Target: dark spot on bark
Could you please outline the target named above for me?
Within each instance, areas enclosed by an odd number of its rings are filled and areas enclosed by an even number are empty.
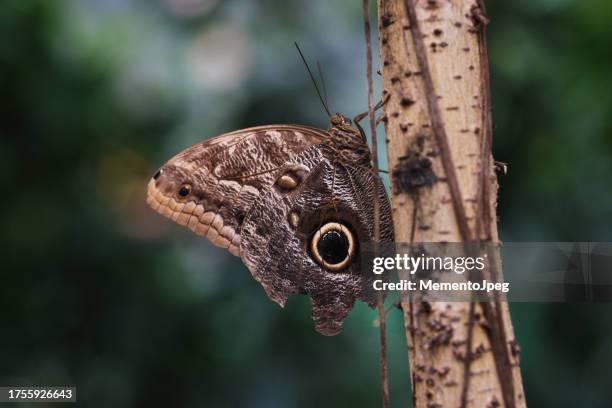
[[[454,347],[459,347],[465,344],[466,344],[466,340],[455,340],[451,342],[451,345]]]
[[[394,84],[398,82],[399,82],[399,78],[395,76],[391,78],[391,83]]]
[[[473,24],[475,28],[481,28],[487,25],[489,21],[488,18],[484,12],[478,5],[473,5],[470,11],[472,15],[466,15],[466,17],[471,19]]]
[[[386,13],[384,13],[381,17],[381,23],[384,29],[385,28],[389,26],[395,22],[392,19],[392,14],[388,12]]]
[[[453,357],[459,361],[464,361],[465,359],[465,354],[461,351],[457,349],[453,349],[452,354],[453,352]]]
[[[490,335],[492,331],[492,328],[490,324],[486,321],[482,321],[481,320],[480,325],[482,328],[487,334],[488,335]]]
[[[399,117],[399,112],[394,112],[390,115],[395,118]]]
[[[501,404],[497,398],[496,396],[493,396],[490,401],[487,405],[486,408],[497,408],[501,406]]]
[[[419,305],[418,314],[427,314],[431,313],[432,309],[432,307],[430,303],[426,301],[422,301]]]
[[[403,107],[407,107],[415,103],[415,101],[408,97],[402,97],[400,101],[400,105]]]
[[[486,350],[483,344],[481,343],[474,351],[474,358],[477,358],[481,356]]]
[[[520,347],[516,341],[517,340],[512,340],[508,343],[510,343],[510,349],[512,356],[516,358],[517,357],[520,355]]]
[[[447,324],[439,323],[439,325],[431,328],[434,331],[438,333],[432,336],[427,339],[426,346],[429,349],[433,349],[443,345],[448,345],[453,336],[454,330],[451,326]]]
[[[451,380],[444,383],[444,385],[448,387],[458,386],[456,385],[458,385],[457,381],[453,380]]]
[[[417,148],[418,152],[422,153],[424,149],[425,145],[425,135],[421,134],[418,134],[415,140],[415,144]]]
[[[444,32],[440,29],[435,29],[433,32],[434,35],[437,36],[441,36],[443,33]]]
[[[444,366],[442,369],[438,370],[438,375],[440,378],[444,378],[450,371],[450,367],[448,366]]]
[[[415,151],[409,151],[406,155],[401,157],[399,162],[392,171],[392,179],[396,191],[414,194],[421,188],[433,185],[438,179],[432,168],[432,164],[430,159]]]

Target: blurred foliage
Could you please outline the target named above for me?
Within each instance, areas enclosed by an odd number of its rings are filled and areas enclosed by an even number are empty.
[[[310,57],[322,60],[333,108],[351,116],[366,108],[364,48],[360,7],[349,0],[326,1],[104,0],[5,0],[0,10],[0,182],[6,192],[0,206],[3,271],[0,289],[0,385],[77,385],[79,405],[95,407],[168,406],[267,406],[380,406],[377,329],[372,325],[376,313],[358,304],[340,336],[326,339],[313,331],[306,297],[293,297],[284,311],[271,303],[240,261],[154,214],[144,204],[144,187],[155,168],[177,151],[204,138],[241,127],[267,123],[304,123],[326,128],[326,119],[291,42],[299,40]],[[496,159],[509,163],[509,175],[501,176],[500,225],[505,241],[611,240],[612,198],[612,78],[611,31],[612,3],[604,0],[522,0],[514,2],[489,2]],[[520,344],[527,397],[531,407],[581,406],[604,407],[612,403],[607,371],[612,362],[612,314],[608,305],[512,304],[513,315]],[[401,317],[393,311],[389,319],[392,406],[408,406],[411,400]]]

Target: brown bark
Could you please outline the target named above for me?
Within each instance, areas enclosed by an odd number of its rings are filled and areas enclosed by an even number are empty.
[[[384,98],[390,96],[385,108],[389,169],[395,169],[400,163],[400,158],[409,154],[430,161],[438,180],[407,193],[393,186],[393,215],[397,242],[426,242],[499,241],[496,222],[496,202],[497,182],[493,169],[487,52],[484,32],[487,22],[484,7],[478,0],[378,0],[378,18]],[[489,302],[439,302],[428,304],[406,299],[402,301],[415,407],[526,407],[518,362],[518,354],[507,303],[495,299]],[[502,272],[498,259],[492,270]]]

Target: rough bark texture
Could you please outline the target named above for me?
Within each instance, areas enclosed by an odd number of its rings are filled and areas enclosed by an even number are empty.
[[[496,221],[496,199],[497,185],[491,153],[491,131],[486,42],[484,32],[487,22],[484,5],[475,0],[378,0],[378,16],[383,97],[390,96],[384,110],[390,171],[403,169],[419,176],[408,186],[393,185],[393,216],[397,242],[456,242],[473,240],[499,242]],[[507,304],[498,300],[476,303],[461,302],[431,303],[404,300],[402,304],[409,354],[415,407],[526,407],[518,362],[518,353]],[[490,273],[502,273],[499,260]]]

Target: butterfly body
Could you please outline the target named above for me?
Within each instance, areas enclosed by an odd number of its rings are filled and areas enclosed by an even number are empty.
[[[342,116],[338,114],[332,117],[331,126],[327,131],[300,125],[276,125],[251,128],[218,136],[188,148],[168,161],[149,182],[147,201],[153,209],[240,257],[271,299],[283,306],[291,293],[302,293],[310,296],[315,327],[321,334],[332,335],[338,333],[355,300],[360,299],[372,306],[376,301],[374,294],[366,289],[373,274],[360,270],[359,246],[373,240],[374,202],[378,200],[381,242],[391,242],[393,238],[389,201],[384,188],[372,168],[370,153],[365,137]]]

